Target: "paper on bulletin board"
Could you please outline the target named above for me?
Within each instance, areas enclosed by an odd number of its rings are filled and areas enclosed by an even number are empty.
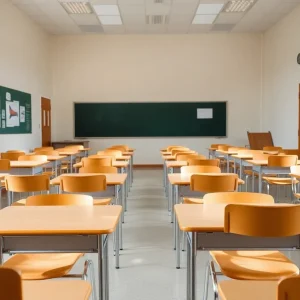
[[[213,119],[213,109],[211,108],[198,108],[197,111],[197,119]]]

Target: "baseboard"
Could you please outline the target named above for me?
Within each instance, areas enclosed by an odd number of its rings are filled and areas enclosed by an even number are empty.
[[[132,168],[137,169],[163,169],[163,165],[161,164],[136,164],[132,166],[134,167]]]

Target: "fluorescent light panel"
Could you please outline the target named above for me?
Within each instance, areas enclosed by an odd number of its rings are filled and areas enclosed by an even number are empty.
[[[93,13],[92,9],[89,3],[87,2],[60,2],[60,3],[69,15],[70,14],[89,14]]]
[[[224,5],[223,3],[219,4],[204,4],[200,3],[197,10],[196,15],[215,15],[219,14],[222,9]]]
[[[120,16],[98,16],[99,19],[102,25],[123,25],[122,20]]]
[[[217,16],[216,14],[212,15],[196,15],[193,20],[192,24],[213,24],[213,23],[215,20]]]
[[[225,12],[245,12],[251,8],[251,7],[255,2],[255,0],[231,0],[233,1],[229,1],[227,5],[225,6],[224,11]]]
[[[119,7],[116,5],[93,5],[95,12],[98,16],[120,16],[120,14]]]

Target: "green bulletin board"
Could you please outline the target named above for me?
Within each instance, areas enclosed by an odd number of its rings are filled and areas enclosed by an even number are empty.
[[[26,93],[4,87],[0,86],[0,134],[25,134],[32,133],[32,115],[31,98],[31,94]]]

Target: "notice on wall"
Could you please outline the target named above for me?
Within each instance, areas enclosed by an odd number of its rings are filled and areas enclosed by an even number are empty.
[[[213,109],[211,108],[198,108],[197,111],[197,119],[213,119]]]

